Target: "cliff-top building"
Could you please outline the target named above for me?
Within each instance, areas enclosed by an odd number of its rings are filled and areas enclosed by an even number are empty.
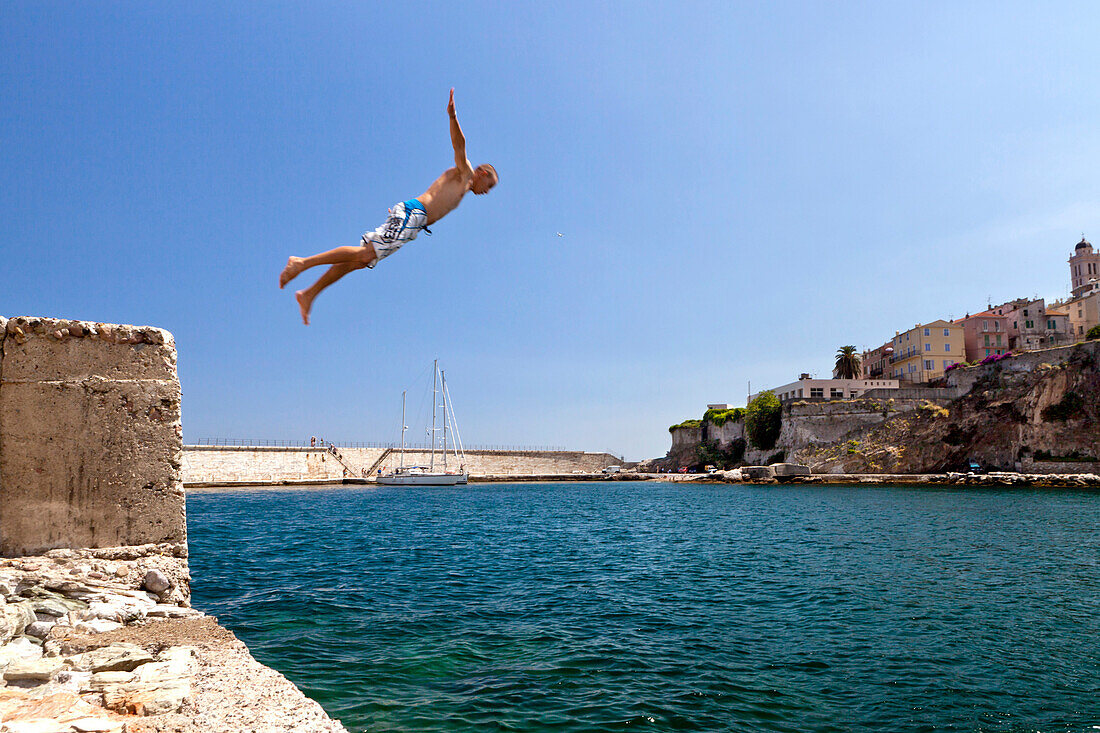
[[[1076,339],[1070,337],[1069,319],[1066,313],[1056,308],[1053,312],[1048,312],[1044,298],[1032,299],[1022,298],[993,307],[991,311],[1006,318],[1009,348],[1015,350],[1031,350],[1048,348],[1071,343]]]
[[[1086,288],[1081,295],[1060,305],[1067,310],[1072,339],[1076,341],[1084,340],[1089,330],[1100,324],[1100,282],[1092,282]]]
[[[1074,253],[1069,259],[1071,275],[1071,290],[1073,300],[1082,296],[1090,291],[1090,282],[1100,281],[1100,252],[1094,250],[1091,244],[1083,237],[1075,247]]]
[[[1008,318],[993,309],[956,319],[955,323],[963,326],[965,360],[971,362],[980,361],[988,356],[1006,353],[1009,349]]]
[[[782,403],[803,400],[809,401],[824,400],[854,399],[863,395],[866,391],[876,389],[899,389],[898,381],[894,379],[815,379],[803,373],[797,381],[769,390],[779,398]],[[748,396],[750,402],[763,392],[759,392]]]
[[[910,383],[927,382],[942,376],[949,366],[963,361],[965,357],[964,329],[962,325],[940,319],[926,324],[920,324],[905,332],[898,332],[892,341],[883,347],[893,347],[893,353],[887,360],[887,377]]]

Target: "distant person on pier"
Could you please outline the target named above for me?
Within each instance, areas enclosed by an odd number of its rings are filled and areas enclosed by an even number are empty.
[[[482,196],[498,183],[498,174],[491,164],[482,164],[474,168],[466,156],[466,141],[457,120],[452,87],[447,108],[450,120],[450,134],[455,157],[455,166],[444,171],[419,197],[399,203],[390,208],[386,222],[375,230],[362,235],[360,246],[344,246],[308,257],[290,257],[278,280],[281,289],[304,270],[320,265],[331,265],[312,287],[295,292],[304,325],[308,325],[313,301],[321,291],[353,270],[370,268],[415,238],[421,230],[431,233],[427,228],[457,207],[468,190]]]

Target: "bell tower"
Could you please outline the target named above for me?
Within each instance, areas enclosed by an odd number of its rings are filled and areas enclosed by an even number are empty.
[[[1073,299],[1079,297],[1091,289],[1090,281],[1100,281],[1100,252],[1096,251],[1091,244],[1083,237],[1076,245],[1074,253],[1069,260],[1071,275],[1071,290]]]

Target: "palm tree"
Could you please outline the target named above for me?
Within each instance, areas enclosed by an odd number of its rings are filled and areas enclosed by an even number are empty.
[[[861,371],[861,359],[854,345],[848,345],[840,347],[837,352],[835,366],[833,372],[834,378],[841,379],[859,379]]]

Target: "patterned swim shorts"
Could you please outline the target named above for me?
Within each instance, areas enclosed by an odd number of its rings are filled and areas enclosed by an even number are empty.
[[[421,230],[427,231],[427,214],[420,202],[416,198],[393,205],[389,210],[389,215],[385,223],[375,230],[363,234],[361,240],[364,247],[368,242],[374,247],[377,258],[366,266],[372,268],[381,260],[395,252],[406,243],[415,239]]]

